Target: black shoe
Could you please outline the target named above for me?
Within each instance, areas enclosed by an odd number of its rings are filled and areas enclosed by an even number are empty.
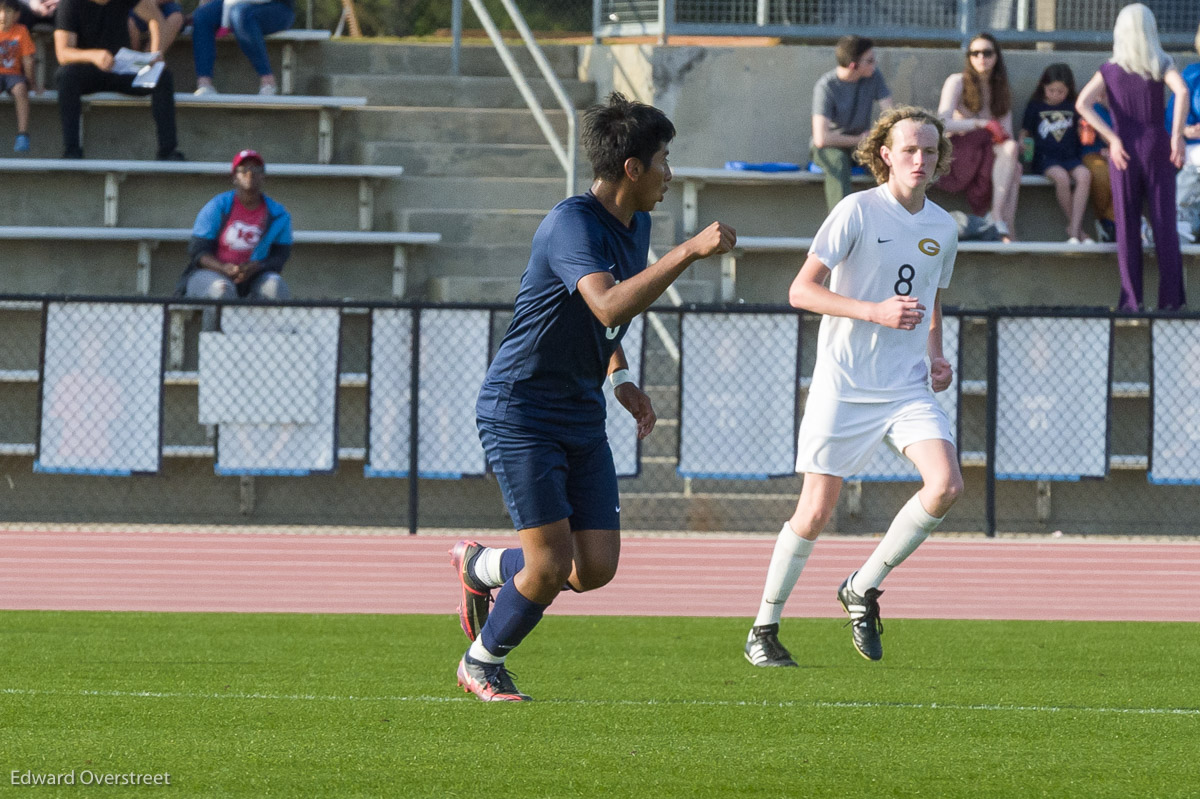
[[[745,657],[752,665],[762,667],[794,667],[798,665],[778,639],[779,623],[752,627],[744,649]]]
[[[840,586],[837,593],[838,600],[851,619],[846,623],[852,626],[852,638],[855,647],[863,657],[873,661],[879,661],[884,654],[880,637],[883,631],[878,599],[883,592],[876,588],[868,588],[864,596],[854,593],[850,587],[850,576]]]
[[[490,587],[480,582],[469,569],[474,557],[485,548],[474,541],[461,540],[450,549],[451,561],[459,579],[461,588],[461,596],[459,608],[460,626],[470,641],[477,638],[489,615],[490,605],[493,600]]]
[[[161,161],[175,161],[180,162],[188,160],[179,150],[173,150],[168,153],[160,153],[156,156],[156,160]]]
[[[64,151],[61,157],[64,159],[83,159],[83,151],[79,148],[72,148]]]
[[[457,683],[468,693],[473,693],[482,701],[531,701],[531,697],[520,692],[513,682],[512,677],[503,664],[485,664],[464,655],[457,669]]]

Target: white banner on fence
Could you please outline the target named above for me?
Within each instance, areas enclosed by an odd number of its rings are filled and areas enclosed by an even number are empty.
[[[218,425],[216,473],[220,474],[297,475],[333,471],[337,461],[337,408],[340,314],[337,308],[263,307],[223,307],[221,314],[221,332],[205,332],[200,335],[199,390],[200,423]]]
[[[375,309],[371,318],[371,370],[369,376],[369,406],[368,457],[363,473],[369,477],[407,477],[409,469],[412,344],[412,311],[405,309]]]
[[[943,317],[943,354],[955,370],[951,386],[947,389],[934,395],[939,405],[949,418],[952,433],[958,429],[959,383],[959,363],[960,319],[956,317]],[[862,472],[852,478],[864,481],[920,481],[920,475],[909,459],[884,444],[877,448],[872,458]]]
[[[794,473],[796,438],[796,410],[799,321],[794,314],[735,314],[699,313],[684,315],[682,322],[682,370],[679,471],[680,476],[738,479],[758,479]]]
[[[636,476],[639,470],[638,455],[639,451],[635,421],[631,415],[616,399],[610,381],[604,380],[604,391],[607,407],[606,429],[618,477]],[[639,315],[629,325],[628,330],[621,343],[631,375],[638,386],[642,386],[642,354],[644,335],[644,315]]]
[[[486,473],[486,461],[478,436],[475,419],[475,401],[489,362],[490,312],[482,310],[432,309],[421,312],[420,350],[418,472],[422,478],[449,479]],[[372,366],[370,378],[370,403],[369,458],[364,474],[375,477],[406,477],[409,473],[410,457],[411,311],[383,309],[372,312]]]
[[[161,461],[162,378],[164,307],[159,305],[103,303],[49,303],[46,319],[41,391],[41,422],[35,472],[124,475],[159,472]]]
[[[1149,481],[1156,484],[1200,484],[1200,320],[1154,320],[1152,330],[1153,383],[1152,388],[1153,410]]]
[[[1108,469],[1108,419],[1110,382],[1111,324],[1109,319],[1048,318],[1002,318],[998,324],[998,365],[996,447],[996,478],[1022,480],[1075,480],[1085,477],[1105,477]]]

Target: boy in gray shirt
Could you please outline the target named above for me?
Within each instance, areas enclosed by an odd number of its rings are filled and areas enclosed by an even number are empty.
[[[851,191],[851,156],[854,149],[865,137],[871,126],[872,105],[876,100],[884,111],[894,106],[891,94],[881,74],[876,72],[876,59],[872,39],[851,35],[840,38],[835,49],[838,66],[821,77],[814,86],[812,109],[812,134],[811,159],[824,171],[826,203],[829,211]]]

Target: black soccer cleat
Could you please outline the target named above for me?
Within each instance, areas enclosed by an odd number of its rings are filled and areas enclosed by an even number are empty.
[[[465,692],[474,694],[482,701],[509,701],[516,702],[531,701],[531,697],[518,690],[513,682],[512,677],[503,664],[485,664],[464,655],[457,669],[457,683]]]
[[[744,649],[745,657],[752,665],[760,667],[794,667],[798,665],[778,639],[779,623],[752,627]]]
[[[837,593],[838,600],[851,619],[846,623],[852,626],[852,637],[855,648],[865,659],[879,661],[883,655],[881,636],[883,630],[878,599],[883,592],[876,588],[867,589],[865,595],[856,594],[850,587],[850,576],[840,586]]]
[[[469,640],[474,641],[478,636],[487,619],[492,601],[491,588],[478,580],[470,570],[470,565],[476,554],[480,552],[484,547],[473,541],[462,540],[456,543],[450,551],[452,565],[455,569],[461,586],[461,598],[458,610],[460,625]]]

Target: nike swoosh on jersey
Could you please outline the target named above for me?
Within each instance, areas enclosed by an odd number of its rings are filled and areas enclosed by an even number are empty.
[[[887,239],[877,238],[877,243],[887,243],[893,241],[892,239]]]

